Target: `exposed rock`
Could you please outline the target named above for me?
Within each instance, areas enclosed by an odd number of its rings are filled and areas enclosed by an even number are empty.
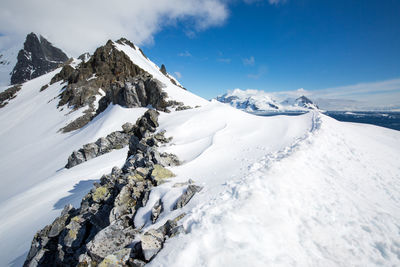
[[[162,74],[167,75],[167,71],[165,66],[163,63],[160,68],[161,73],[164,73]]]
[[[128,123],[126,123],[122,125],[122,130],[123,128],[124,133],[128,133],[132,131],[134,126],[132,123],[126,122]]]
[[[47,226],[37,233],[32,241],[32,245],[24,266],[142,266],[153,258],[160,251],[167,237],[171,237],[183,232],[183,227],[177,223],[183,215],[173,220],[168,220],[164,225],[157,229],[152,229],[143,234],[139,225],[135,229],[134,220],[137,210],[147,205],[152,188],[174,174],[155,161],[162,162],[162,157],[167,158],[164,153],[160,154],[156,149],[159,140],[168,141],[164,136],[164,132],[154,133],[158,125],[157,118],[159,114],[155,111],[148,111],[133,127],[129,126],[123,131],[86,145],[80,150],[73,154],[74,159],[84,159],[93,157],[97,153],[108,150],[108,144],[112,145],[122,135],[132,134],[134,145],[130,144],[131,154],[127,159],[123,168],[113,167],[111,174],[101,176],[99,184],[95,183],[94,188],[83,198],[79,209],[75,209],[68,205],[61,214],[51,225]],[[162,200],[161,199],[152,207],[151,216],[152,221],[156,222],[163,210]],[[171,163],[179,161],[175,155],[167,154]]]
[[[153,166],[155,167],[154,168],[151,173],[151,177],[156,183],[158,185],[164,182],[165,179],[175,177],[175,174],[173,173],[169,170],[163,167],[162,165],[157,164]]]
[[[48,234],[49,237],[53,237],[58,236],[65,226],[66,222],[69,217],[69,212],[74,209],[73,208],[72,205],[67,205],[62,212],[60,217],[56,218],[52,225]]]
[[[23,49],[19,51],[17,59],[17,63],[12,72],[11,80],[11,84],[22,83],[31,79],[38,77],[55,69],[68,60],[68,58],[64,52],[58,48],[55,47],[42,36],[38,37],[35,33],[29,33],[26,38]]]
[[[163,204],[161,200],[161,199],[159,199],[152,208],[151,213],[151,219],[153,223],[155,223],[159,216],[163,211]]]
[[[122,249],[126,246],[132,243],[137,233],[137,231],[131,228],[124,228],[115,224],[109,226],[97,233],[93,240],[92,240],[86,245],[89,255],[95,259],[99,261],[105,258],[109,255],[114,253]]]
[[[164,237],[162,233],[158,232],[155,230],[150,230],[144,234],[141,238],[141,243],[140,243],[144,258],[146,261],[150,261],[161,249],[164,241]]]
[[[101,187],[96,188],[92,194],[92,198],[94,202],[99,203],[103,201],[106,201],[110,196],[110,192],[109,192],[107,187],[103,186],[99,186]]]
[[[84,114],[65,126],[59,130],[64,133],[70,132],[81,128],[91,121],[94,116],[92,112],[93,111],[89,109],[85,111],[84,110]]]
[[[12,99],[16,97],[16,93],[20,90],[21,90],[21,85],[16,85],[9,88],[2,92],[0,92],[0,108],[1,108],[8,104],[8,102]]]
[[[126,262],[130,259],[131,249],[129,248],[125,248],[111,254],[107,256],[98,266],[99,267],[109,267],[126,266]]]
[[[170,141],[170,139],[166,139],[163,133],[158,133],[155,137],[149,136],[156,131],[156,127],[158,127],[158,119],[159,113],[155,110],[150,109],[144,113],[144,115],[137,120],[136,124],[126,123],[122,126],[123,131],[116,131],[111,133],[105,137],[100,138],[94,143],[87,144],[77,151],[75,151],[69,156],[68,161],[65,167],[67,168],[71,168],[84,162],[109,152],[115,149],[121,149],[129,143],[130,151],[130,155],[137,154],[138,151],[147,152],[149,146],[156,146],[158,142],[165,143]],[[166,166],[173,166],[179,164],[179,160],[173,155],[165,153],[157,156],[159,164]],[[144,165],[138,165],[139,160],[135,159],[136,164],[131,166],[125,166],[128,168],[144,167]]]
[[[188,186],[186,191],[181,195],[177,201],[177,202],[174,207],[174,210],[180,208],[184,207],[191,199],[196,193],[201,191],[203,187],[195,185],[192,184]]]
[[[192,109],[192,107],[183,105],[184,106],[179,106],[174,110],[179,111],[185,110]]]
[[[87,62],[90,58],[90,54],[87,52],[83,54],[78,57],[78,59],[82,61],[83,62]]]

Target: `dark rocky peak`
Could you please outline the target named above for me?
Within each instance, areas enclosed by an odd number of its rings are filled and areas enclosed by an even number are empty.
[[[311,101],[310,99],[303,95],[295,100],[295,105],[298,105],[296,106],[312,109],[318,109],[318,106]]]
[[[162,74],[167,75],[167,71],[165,66],[166,65],[162,64],[160,69],[161,73],[164,73]]]
[[[11,84],[21,83],[40,76],[49,72],[55,69],[68,60],[67,55],[60,49],[55,47],[47,40],[43,36],[38,37],[34,32],[27,35],[24,45],[24,48],[19,51],[17,58],[17,62],[11,74]]]
[[[115,43],[110,40],[103,46],[99,47],[87,61],[83,61],[74,68],[70,65],[65,65],[61,71],[53,77],[51,83],[62,81],[67,83],[60,95],[59,107],[66,105],[75,109],[81,108],[87,106],[88,109],[84,116],[62,129],[66,132],[77,129],[85,125],[94,117],[106,109],[109,104],[117,104],[128,108],[137,107],[144,107],[151,106],[156,109],[162,111],[168,111],[167,108],[171,103],[166,101],[167,95],[162,89],[164,85],[150,74],[134,63],[124,52],[120,51],[115,47]],[[126,39],[123,38],[115,42],[124,45],[128,45],[136,50],[139,49]],[[98,102],[99,105],[95,105],[96,95],[100,95],[99,88],[106,94]],[[95,106],[99,107],[95,110]]]

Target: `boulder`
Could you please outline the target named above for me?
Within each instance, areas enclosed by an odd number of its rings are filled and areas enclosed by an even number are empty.
[[[132,123],[128,122],[124,124],[123,123],[122,128],[124,132],[125,133],[127,134],[133,130],[134,126]]]
[[[86,161],[84,154],[83,155],[82,151],[75,151],[69,156],[68,161],[65,167],[67,168],[71,168],[82,163]]]
[[[115,252],[114,253],[107,256],[104,259],[98,266],[99,267],[109,267],[126,266],[126,262],[129,260],[132,248],[124,248],[120,250]]]
[[[99,186],[101,187],[97,187],[92,194],[92,200],[97,203],[99,203],[105,201],[110,197],[110,193],[108,188],[105,186]]]
[[[191,184],[187,187],[187,188],[185,192],[179,197],[174,207],[174,210],[180,208],[184,207],[191,199],[196,193],[201,191],[203,187]]]
[[[159,184],[163,183],[165,179],[173,177],[176,175],[169,170],[158,164],[157,164],[153,166],[155,167],[154,168],[151,173],[151,178],[158,184]]]
[[[58,236],[65,227],[66,222],[70,216],[70,212],[74,210],[75,209],[71,206],[73,205],[69,205],[65,206],[62,212],[60,217],[56,218],[54,222],[52,224],[50,230],[48,234],[48,237],[54,237]]]
[[[83,149],[83,154],[85,158],[86,161],[94,158],[98,156],[99,148],[95,143],[89,143],[85,145],[84,144],[82,151]]]
[[[151,210],[151,219],[153,223],[155,223],[159,216],[163,211],[163,204],[160,198],[154,205]]]
[[[111,152],[111,144],[109,140],[107,138],[101,137],[96,142],[96,144],[99,148],[99,155],[101,155],[109,152],[110,150]]]
[[[147,232],[141,237],[141,241],[140,243],[142,251],[144,258],[147,262],[151,260],[161,249],[164,241],[164,235],[160,232],[152,229]]]
[[[96,234],[94,238],[86,245],[88,253],[92,258],[98,261],[102,260],[108,256],[124,248],[133,242],[137,231],[130,227],[126,228],[120,226],[116,224],[112,224],[102,230]]]

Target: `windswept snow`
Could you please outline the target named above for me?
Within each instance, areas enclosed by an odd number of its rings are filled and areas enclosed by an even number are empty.
[[[363,124],[342,123],[314,111],[298,116],[283,116],[263,117],[251,115],[216,101],[209,102],[175,85],[150,61],[136,48],[115,43],[116,47],[128,55],[135,63],[164,83],[170,99],[181,101],[186,105],[202,107],[177,112],[161,113],[159,130],[166,130],[166,134],[174,139],[160,150],[175,154],[183,161],[182,165],[170,168],[177,176],[152,190],[147,205],[138,210],[134,223],[146,230],[160,226],[184,212],[187,214],[181,221],[186,232],[168,240],[149,266],[400,266],[400,132]],[[22,266],[34,234],[58,215],[65,204],[79,205],[81,198],[92,188],[92,184],[115,165],[121,167],[126,158],[127,148],[114,151],[69,169],[64,169],[68,156],[84,144],[117,130],[126,122],[134,122],[145,112],[145,108],[129,109],[112,105],[80,130],[65,134],[57,131],[82,113],[65,107],[57,110],[58,96],[64,85],[56,83],[39,93],[41,86],[48,83],[58,70],[25,83],[14,99],[0,111],[0,178],[2,183],[0,194],[0,266]],[[190,179],[204,188],[182,209],[172,211],[174,205],[185,188],[173,185],[186,182]],[[165,208],[154,225],[150,221],[150,209],[161,198]]]
[[[246,170],[225,180],[221,179],[221,174],[215,175],[213,185],[206,184],[206,190],[197,196],[196,202],[187,208],[188,215],[184,219],[186,234],[169,240],[163,250],[149,266],[365,266],[398,266],[400,262],[400,164],[398,160],[400,149],[400,132],[372,126],[338,122],[324,115],[318,115],[311,131],[307,135],[280,149],[267,150],[261,158],[249,160]],[[206,191],[216,191],[211,197]],[[267,137],[263,143],[269,143]]]

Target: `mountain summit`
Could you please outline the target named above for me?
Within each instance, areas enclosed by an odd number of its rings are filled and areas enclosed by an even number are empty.
[[[47,73],[57,68],[61,64],[67,61],[68,59],[67,55],[60,49],[55,47],[47,40],[42,36],[37,36],[34,32],[27,35],[24,45],[24,48],[19,51],[16,64],[11,74],[11,84],[15,84],[22,83]]]

